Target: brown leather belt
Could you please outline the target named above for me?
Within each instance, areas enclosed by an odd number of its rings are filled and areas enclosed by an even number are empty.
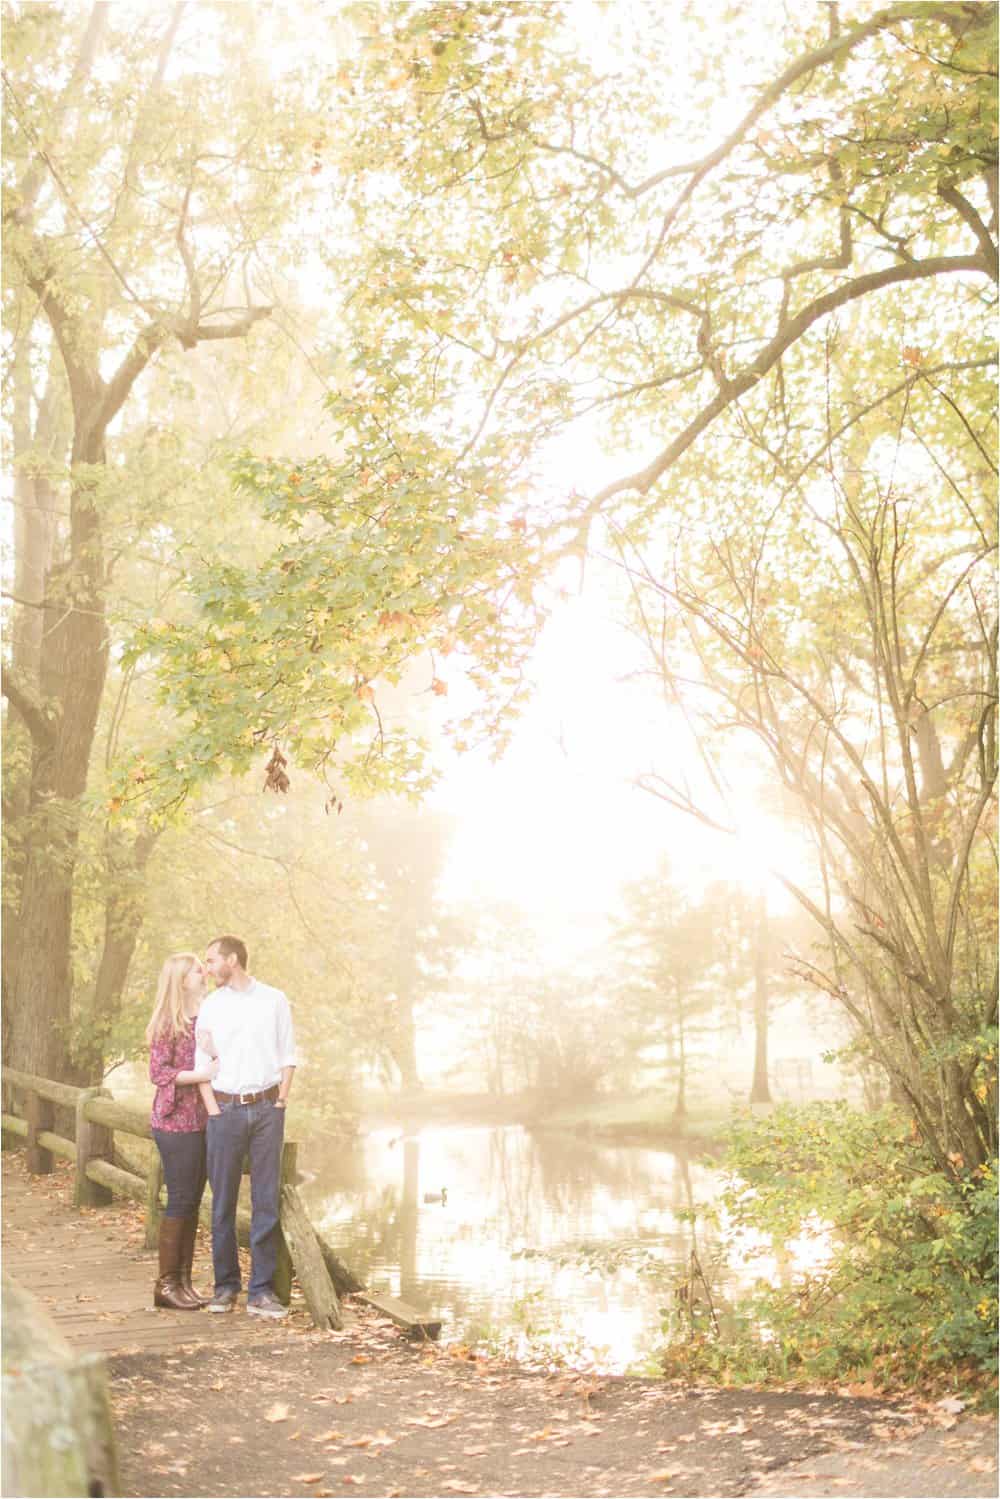
[[[215,1098],[219,1103],[246,1105],[257,1103],[263,1101],[273,1101],[277,1099],[279,1094],[279,1086],[276,1084],[263,1091],[254,1093],[232,1094],[213,1090]]]

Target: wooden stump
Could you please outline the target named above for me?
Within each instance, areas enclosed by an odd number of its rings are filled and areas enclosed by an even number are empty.
[[[97,1354],[75,1354],[36,1300],[26,1291],[5,1277],[3,1284],[2,1309],[4,1330],[3,1363],[2,1492],[11,1496],[114,1495],[120,1491],[104,1358]]]
[[[154,1151],[146,1177],[146,1197],[145,1248],[150,1249],[156,1248],[159,1240],[159,1227],[163,1212],[160,1195],[164,1182],[162,1161],[158,1149]]]
[[[51,1130],[53,1121],[53,1104],[49,1100],[41,1098],[35,1091],[27,1091],[25,1099],[25,1117],[28,1125],[25,1163],[28,1170],[35,1174],[47,1174],[53,1170],[54,1159],[52,1153],[41,1145],[38,1138],[40,1134]]]
[[[107,1205],[112,1199],[113,1195],[110,1189],[95,1182],[87,1176],[87,1167],[94,1160],[110,1161],[113,1147],[112,1130],[106,1126],[94,1123],[85,1115],[86,1104],[96,1098],[111,1097],[109,1090],[101,1087],[82,1089],[75,1105],[76,1169],[74,1189],[74,1207]]]

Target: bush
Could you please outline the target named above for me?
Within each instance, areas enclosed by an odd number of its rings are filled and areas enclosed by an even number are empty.
[[[765,1120],[743,1120],[733,1128],[728,1163],[733,1175],[722,1199],[723,1251],[765,1234],[768,1251],[782,1260],[792,1239],[822,1239],[829,1253],[805,1269],[788,1256],[778,1285],[762,1279],[735,1307],[689,1316],[687,1341],[669,1346],[663,1359],[670,1373],[708,1373],[727,1379],[802,1378],[866,1379],[886,1387],[946,1373],[979,1383],[997,1372],[997,1162],[970,1174],[956,1155],[950,1175],[938,1172],[898,1112],[861,1114],[842,1102],[780,1109]]]

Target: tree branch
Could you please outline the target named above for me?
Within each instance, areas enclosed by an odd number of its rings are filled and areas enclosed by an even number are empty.
[[[28,685],[22,682],[12,668],[4,662],[0,676],[0,690],[22,719],[38,749],[50,749],[55,741],[54,723],[43,702]]]
[[[933,257],[925,261],[890,266],[861,276],[810,302],[795,316],[787,320],[748,367],[722,387],[713,399],[652,462],[643,469],[611,483],[596,494],[584,513],[583,521],[586,525],[609,499],[628,490],[644,495],[715,420],[724,411],[774,367],[788,349],[815,323],[841,307],[891,285],[958,272],[982,272],[987,269],[979,255]]]
[[[937,189],[938,196],[956,210],[975,235],[993,280],[996,282],[1000,276],[1000,256],[996,245],[974,206],[951,182],[939,182]]]

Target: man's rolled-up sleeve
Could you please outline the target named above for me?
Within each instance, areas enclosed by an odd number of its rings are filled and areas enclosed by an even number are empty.
[[[278,1005],[277,1022],[278,1056],[280,1068],[298,1066],[295,1047],[294,1030],[290,1008],[287,998],[282,994]]]
[[[211,1033],[210,1023],[204,1017],[204,1010],[201,1011],[195,1026],[195,1047],[194,1070],[203,1071],[214,1058],[215,1053],[206,1051],[202,1045],[202,1040],[205,1033]]]

